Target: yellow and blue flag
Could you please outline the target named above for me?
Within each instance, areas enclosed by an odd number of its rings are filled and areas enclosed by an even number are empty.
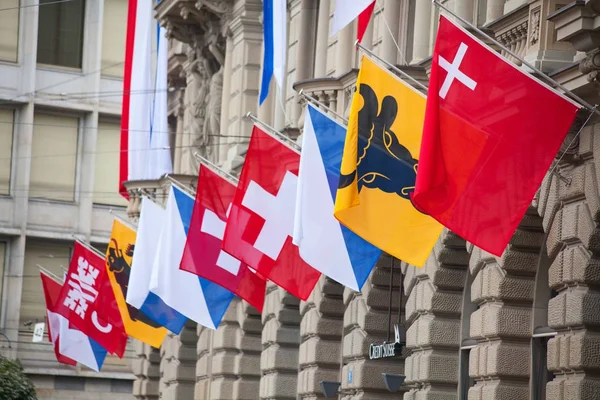
[[[417,210],[411,201],[411,195],[414,190],[424,121],[426,97],[379,66],[368,57],[363,56],[351,108],[340,172],[340,177],[335,202],[334,215],[341,223],[361,237],[389,254],[410,264],[421,267],[425,262],[443,228],[437,221]]]

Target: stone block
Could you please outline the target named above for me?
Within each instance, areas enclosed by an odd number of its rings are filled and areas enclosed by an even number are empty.
[[[559,375],[552,381],[547,384],[546,400],[596,400],[600,391],[600,381],[591,377],[587,377],[581,374],[575,374],[573,375]]]
[[[431,315],[425,315],[416,320],[408,329],[406,335],[406,347],[412,349],[422,347],[431,347],[438,348],[442,347],[453,348],[457,348],[460,343],[460,320],[445,319]]]
[[[213,349],[228,348],[236,348],[239,341],[237,336],[241,333],[238,325],[229,324],[225,324],[219,326],[213,334]]]
[[[552,288],[558,289],[564,286],[564,284],[584,284],[596,286],[600,284],[600,260],[591,257],[589,250],[582,246],[572,246],[559,253],[549,269],[549,283]]]
[[[238,337],[240,341],[236,347],[246,352],[253,352],[262,350],[262,339],[260,333],[259,335],[247,333],[242,332]]]
[[[299,348],[298,357],[298,362],[300,366],[309,364],[313,365],[316,364],[322,367],[330,366],[332,367],[339,366],[340,362],[340,342],[336,341],[324,340],[318,337],[312,337],[302,342]]]
[[[404,368],[403,363],[398,360],[389,361],[381,360],[372,361],[370,360],[360,359],[351,361],[343,367],[342,377],[348,377],[350,369],[352,372],[352,381],[348,383],[349,379],[341,379],[341,390],[347,390],[354,389],[363,391],[378,390],[383,390],[387,391],[382,377],[382,373],[404,374]]]
[[[594,290],[584,287],[573,287],[565,290],[549,301],[548,315],[549,327],[556,329],[562,329],[566,327],[583,326],[600,326],[600,313],[597,312],[600,307],[600,293]]]
[[[184,383],[178,382],[167,386],[161,394],[161,399],[168,400],[191,399],[194,397],[194,393],[195,389],[193,383]]]
[[[327,318],[319,314],[317,310],[313,308],[304,315],[300,327],[300,331],[303,337],[316,335],[329,338],[340,338],[342,333],[343,325],[343,321],[340,319]],[[339,304],[340,308],[342,308],[342,304]]]
[[[259,398],[260,382],[260,378],[253,379],[246,377],[243,379],[239,379],[234,382],[234,398],[237,400],[255,400]]]
[[[301,369],[298,374],[297,392],[303,399],[319,397],[319,398],[323,397],[322,390],[320,384],[320,382],[324,380],[329,381],[339,381],[339,363],[335,369],[329,369],[320,367],[312,366],[305,369]]]
[[[238,352],[229,350],[230,351],[219,351],[214,353],[212,357],[212,376],[221,375],[228,375],[239,374],[239,363],[240,355]]]
[[[600,334],[591,332],[581,331],[573,333],[560,334],[548,342],[548,368],[553,371],[578,371],[585,370],[587,371],[600,370]]]
[[[471,314],[470,327],[470,336],[473,338],[489,338],[504,337],[529,339],[531,334],[531,308],[523,308],[504,305],[496,303],[487,303]]]
[[[296,399],[297,379],[297,373],[291,373],[287,374],[279,373],[270,373],[262,376],[260,383],[260,399]]]
[[[416,382],[434,384],[456,384],[458,377],[458,357],[456,351],[436,350],[426,350],[414,353],[409,357],[411,362],[406,361],[406,374],[408,382]]]
[[[175,361],[167,363],[165,366],[161,379],[162,380],[168,383],[175,382],[181,383],[187,381],[192,382],[196,380],[196,368],[195,363],[182,363],[175,360]]]
[[[282,347],[278,344],[273,344],[261,352],[261,370],[264,371],[279,370],[277,371],[283,370],[298,371],[298,349],[293,347],[289,348]]]
[[[427,273],[434,285],[439,288],[449,290],[462,291],[465,283],[466,273],[466,267],[467,263],[458,267],[449,268],[443,265],[441,265],[436,268],[429,269],[429,264],[425,265],[428,269]]]
[[[262,342],[264,346],[271,343],[277,343],[294,345],[298,345],[300,342],[299,326],[282,325],[277,319],[270,319],[265,323],[262,335]]]
[[[527,383],[494,381],[485,381],[481,382],[476,382],[475,386],[471,387],[468,392],[468,400],[529,400],[529,388]]]
[[[216,376],[218,377],[214,377],[210,384],[211,385],[210,392],[210,400],[234,400],[234,387],[237,379],[230,377]]]
[[[255,354],[242,354],[239,359],[239,374],[245,376],[256,376],[260,377],[261,373],[261,356],[259,352]]]
[[[519,378],[525,379],[529,376],[530,354],[530,348],[529,344],[522,344],[499,342],[488,342],[483,344],[479,344],[476,348],[471,350],[469,360],[469,372],[472,377],[498,377],[514,379]]]

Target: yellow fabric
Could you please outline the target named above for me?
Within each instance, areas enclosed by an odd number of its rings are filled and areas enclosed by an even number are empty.
[[[361,237],[389,254],[410,264],[421,267],[425,262],[442,230],[443,226],[432,218],[417,211],[409,200],[396,193],[386,193],[379,188],[367,187],[378,175],[390,181],[381,174],[363,170],[362,176],[357,176],[349,185],[342,188],[338,187],[335,203],[334,215],[341,223]],[[397,104],[397,113],[386,134],[395,134],[399,143],[409,151],[413,159],[418,159],[420,149],[426,102],[425,96],[408,86],[391,74],[374,63],[370,58],[363,56],[350,112],[348,127],[340,171],[342,175],[351,175],[362,161],[364,170],[368,157],[377,155],[373,149],[366,151],[374,142],[370,139],[368,147],[359,149],[358,116],[366,101],[360,93],[361,85],[369,85],[376,96],[376,106],[377,114],[381,113],[383,99],[387,96],[393,97]],[[402,168],[401,161],[395,157],[387,165],[392,174]],[[390,137],[384,137],[379,152],[389,149]],[[398,189],[405,193],[414,190],[414,181],[411,186]],[[370,124],[370,138],[377,134],[374,124]],[[410,166],[411,170],[416,171],[418,165]],[[362,186],[359,194],[359,180]],[[398,167],[393,166],[397,161]]]
[[[128,307],[125,298],[126,294],[118,280],[116,274],[126,273],[125,268],[130,268],[132,259],[132,255],[128,254],[128,250],[129,246],[134,246],[136,239],[136,231],[135,231],[120,221],[115,219],[113,223],[113,227],[110,241],[106,253],[106,266],[108,274],[123,321],[124,326],[127,334],[132,337],[150,345],[156,348],[160,347],[167,333],[167,329],[159,326],[153,322],[154,327],[142,321],[148,318],[144,315],[139,315],[137,320],[133,320],[130,315],[129,308],[136,310],[131,306]],[[121,276],[121,280],[130,274]]]

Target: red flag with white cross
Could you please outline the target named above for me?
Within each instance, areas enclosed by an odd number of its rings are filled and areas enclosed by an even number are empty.
[[[209,280],[225,288],[245,300],[262,313],[265,298],[266,280],[235,257],[221,249],[227,219],[236,190],[236,186],[206,167],[201,165],[199,173],[195,203],[192,215],[186,243],[180,265],[180,269],[190,272]]]
[[[430,215],[464,239],[497,256],[501,255],[525,213],[569,130],[579,108],[576,104],[509,62],[466,31],[441,15],[433,57],[416,185],[412,200],[418,209]]]
[[[222,244],[223,250],[252,267],[261,275],[270,280],[302,300],[306,300],[312,291],[321,274],[302,260],[297,247],[292,242],[300,154],[255,126],[252,135],[238,186],[231,207]]]
[[[73,253],[61,292],[55,304],[55,312],[68,319],[70,323],[89,337],[97,342],[110,353],[122,357],[127,343],[127,335],[122,324],[112,324],[107,321],[121,321],[120,313],[115,299],[111,302],[101,302],[102,309],[98,309],[96,301],[100,292],[107,292],[107,288],[113,293],[104,263],[104,259],[94,252],[83,245],[79,242],[75,242]]]

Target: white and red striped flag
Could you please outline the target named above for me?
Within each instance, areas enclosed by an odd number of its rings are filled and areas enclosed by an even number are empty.
[[[128,199],[127,193],[122,183],[129,180],[142,180],[157,179],[166,173],[172,172],[167,119],[167,72],[168,46],[164,28],[159,27],[153,16],[153,0],[129,0],[124,73],[121,127],[119,192]],[[153,51],[152,42],[158,29],[157,49]],[[156,68],[153,72],[152,59],[156,59]]]

